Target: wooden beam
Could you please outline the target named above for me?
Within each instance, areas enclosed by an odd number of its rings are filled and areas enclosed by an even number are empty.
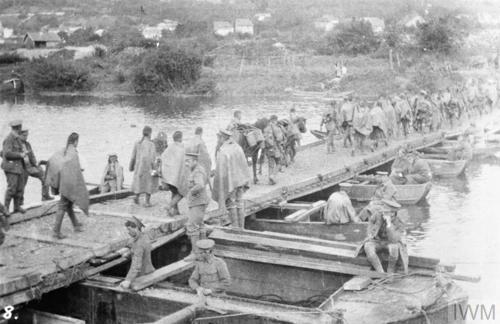
[[[309,216],[319,211],[325,207],[326,205],[326,201],[320,200],[321,201],[314,202],[311,207],[310,209],[298,211],[290,215],[285,217],[285,221],[290,222],[298,222],[306,220]]]
[[[40,272],[34,272],[36,273],[26,274],[21,277],[11,278],[0,277],[0,296],[6,295],[13,292],[17,291],[21,289],[25,289],[26,287],[33,286],[37,284],[42,280]]]
[[[193,304],[182,309],[174,313],[168,315],[164,317],[159,320],[152,323],[153,324],[176,324],[191,323],[195,319],[197,311],[204,309],[203,305],[199,304]]]
[[[348,258],[355,258],[357,254],[355,249],[350,246],[341,245],[334,242],[323,240],[326,245],[318,244],[319,239],[314,239],[314,242],[309,241],[305,238],[296,236],[297,241],[289,239],[287,240],[277,236],[267,238],[262,236],[245,235],[243,230],[241,234],[225,233],[219,230],[214,230],[209,237],[217,242],[217,246],[222,245],[230,245],[239,246],[243,248],[262,250],[268,251],[285,252],[302,255],[315,256],[319,258],[327,256],[338,256]]]
[[[285,201],[284,201],[276,205],[270,206],[273,208],[285,209],[292,210],[296,210],[307,209],[312,207],[312,203],[292,203]]]
[[[155,284],[160,281],[167,279],[167,278],[180,273],[194,267],[194,262],[190,261],[181,260],[161,268],[154,271],[153,273],[139,277],[132,282],[131,289],[135,291],[141,290]]]
[[[85,321],[78,319],[66,316],[59,315],[46,312],[42,312],[37,310],[32,309],[29,309],[21,311],[20,322],[23,323],[48,324],[85,324]]]
[[[107,246],[103,243],[88,242],[72,239],[71,238],[57,239],[49,235],[45,235],[37,233],[30,232],[8,231],[9,235],[35,240],[40,242],[78,247],[92,250],[97,249],[101,249]]]
[[[238,250],[237,249],[224,246],[215,250],[215,255],[222,257],[272,264],[316,270],[338,273],[356,276],[364,276],[372,278],[382,278],[386,277],[386,273],[380,273],[375,271],[371,271],[368,266],[361,266],[337,261],[320,259],[311,257],[307,257],[296,255],[291,255],[270,251],[264,251]]]

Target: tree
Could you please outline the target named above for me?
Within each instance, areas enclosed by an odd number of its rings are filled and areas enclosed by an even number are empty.
[[[327,43],[327,47],[336,52],[344,53],[350,55],[368,54],[377,50],[380,44],[380,40],[373,32],[371,24],[363,20],[353,20],[349,23],[339,24],[334,31],[327,35],[326,41]]]
[[[425,23],[418,25],[416,34],[418,41],[418,45],[421,51],[426,52],[433,52],[448,55],[462,46],[464,38],[468,35],[471,27],[465,20],[456,17],[450,14],[437,17],[430,17]]]

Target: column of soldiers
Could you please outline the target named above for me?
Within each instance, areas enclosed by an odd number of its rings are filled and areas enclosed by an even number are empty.
[[[367,148],[365,144],[369,142],[368,149],[373,151],[382,144],[386,144],[391,138],[406,137],[413,132],[418,133],[423,133],[435,131],[447,126],[451,128],[472,118],[493,110],[497,105],[498,99],[497,82],[490,80],[484,80],[470,79],[462,85],[450,87],[433,92],[422,90],[412,93],[408,91],[390,96],[380,95],[375,101],[369,102],[354,94],[346,95],[342,102],[334,101],[328,111],[324,114],[320,126],[320,130],[325,124],[327,132],[326,139],[327,153],[335,152],[334,136],[340,133],[343,137],[343,146],[351,149],[352,156],[359,152],[363,153]]]

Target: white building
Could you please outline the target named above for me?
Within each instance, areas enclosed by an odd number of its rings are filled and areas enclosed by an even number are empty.
[[[253,35],[254,33],[254,26],[250,19],[236,19],[235,22],[235,26],[234,31],[239,34]]]
[[[326,32],[332,31],[339,22],[339,19],[331,15],[325,15],[320,18],[314,22],[314,26],[315,28],[323,31]]]
[[[234,33],[234,28],[232,24],[226,21],[214,21],[213,26],[215,35],[222,36],[224,37],[229,35],[230,34]]]
[[[262,22],[268,20],[272,17],[271,13],[258,13],[254,15],[255,20]]]

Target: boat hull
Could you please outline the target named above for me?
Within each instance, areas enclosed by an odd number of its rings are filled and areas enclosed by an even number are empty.
[[[431,183],[429,182],[424,184],[396,185],[397,191],[395,198],[400,204],[409,205],[415,204],[425,199],[431,188]],[[351,199],[356,201],[363,202],[370,201],[372,197],[373,197],[378,186],[370,184],[353,184],[349,186],[344,186],[343,187],[341,183],[341,188],[346,192]]]
[[[467,160],[462,160],[452,161],[448,160],[430,159],[424,159],[429,165],[431,169],[433,176],[438,177],[455,177],[461,174],[465,171],[466,163],[467,165]]]

